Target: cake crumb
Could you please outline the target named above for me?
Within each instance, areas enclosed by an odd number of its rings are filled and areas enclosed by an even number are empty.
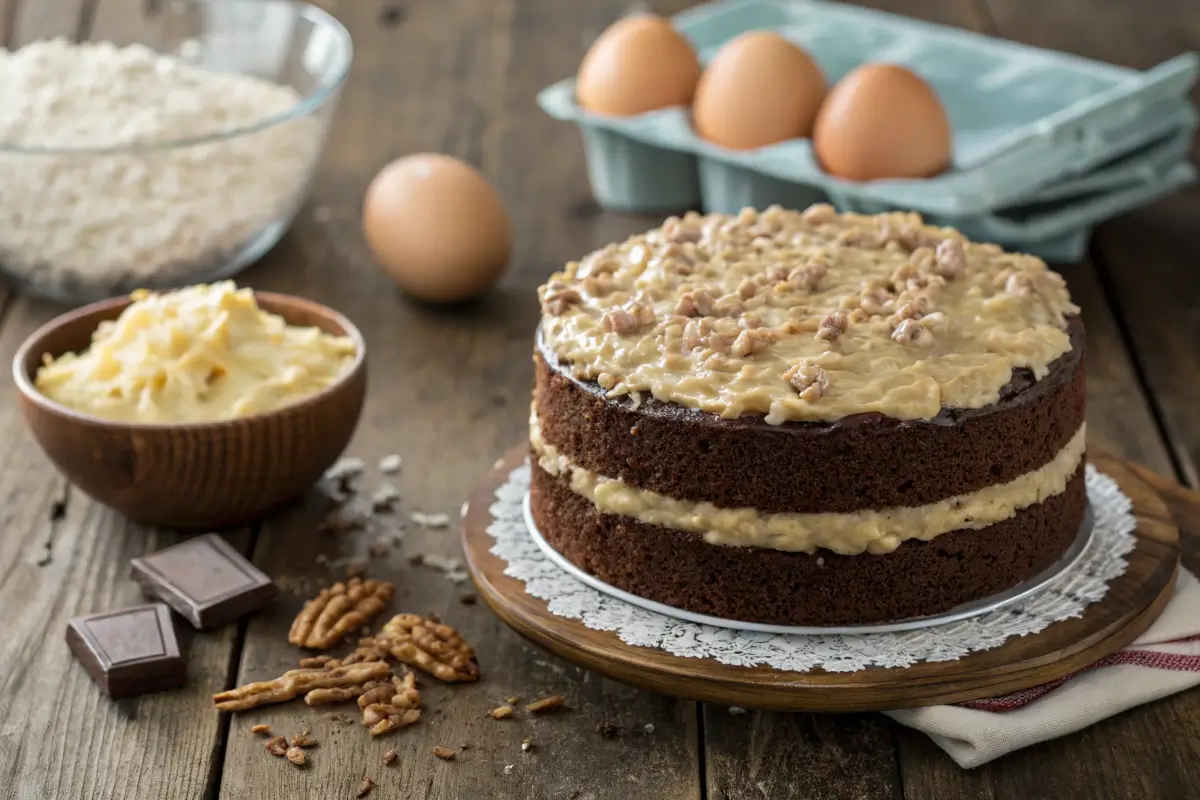
[[[511,705],[501,705],[488,712],[488,715],[492,718],[498,720],[507,718],[512,716],[514,710]]]
[[[257,724],[250,727],[250,730],[252,733],[264,735],[269,735],[270,731],[269,725],[265,724]]]
[[[561,695],[553,695],[538,700],[526,706],[526,710],[532,713],[537,714],[551,711],[565,706],[565,697]]]
[[[273,755],[279,757],[285,756],[288,749],[287,739],[282,736],[274,736],[265,742],[265,748]]]
[[[303,748],[317,746],[317,741],[311,735],[311,731],[307,728],[299,733],[294,735],[291,739],[291,746]]]
[[[399,490],[393,485],[388,483],[384,483],[377,488],[371,495],[371,502],[373,511],[378,512],[391,512],[399,502],[401,498]]]
[[[519,701],[519,697],[515,696],[507,697],[505,701],[508,705],[516,706]]]
[[[382,760],[385,765],[390,766],[394,764],[398,758],[398,754],[395,748],[391,748],[383,756]]]
[[[452,750],[443,746],[438,745],[433,748],[433,754],[438,758],[446,761],[453,760],[457,754]]]
[[[383,457],[380,461],[378,466],[380,471],[384,474],[395,474],[399,472],[402,466],[402,459],[400,455],[396,454],[390,454]]]
[[[745,708],[734,706],[728,707],[728,713],[735,716],[740,715],[747,713],[747,711]]]
[[[287,749],[285,754],[288,761],[299,768],[306,765],[306,755],[304,750],[297,746],[294,746]]]
[[[375,785],[375,784],[372,778],[368,776],[364,776],[364,777],[356,794],[355,793],[355,798],[361,798],[370,794]]]
[[[621,737],[622,730],[618,724],[612,720],[605,720],[597,725],[596,730],[603,738],[611,740]]]

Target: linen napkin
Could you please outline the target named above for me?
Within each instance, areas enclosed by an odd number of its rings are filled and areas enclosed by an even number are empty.
[[[1005,696],[960,704],[883,712],[900,723],[925,733],[963,768],[973,768],[1016,750],[1071,733],[1128,709],[1200,685],[1200,580],[1181,568],[1171,601],[1150,628],[1130,646],[1105,658],[1072,676]]]

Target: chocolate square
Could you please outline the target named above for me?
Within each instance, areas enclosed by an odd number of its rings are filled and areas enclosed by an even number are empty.
[[[186,664],[180,652],[168,607],[161,602],[74,618],[68,624],[66,638],[70,649],[102,691],[114,699],[125,698],[181,686],[186,682]]]
[[[216,628],[264,606],[278,594],[278,588],[271,580],[217,534],[206,534],[131,561],[133,576],[147,596],[164,601],[200,631]]]

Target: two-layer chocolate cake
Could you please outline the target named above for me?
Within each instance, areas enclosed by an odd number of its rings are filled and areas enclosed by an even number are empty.
[[[531,420],[532,514],[542,534],[566,559],[618,588],[679,608],[736,620],[804,625],[856,624],[935,614],[1016,585],[1058,560],[1076,536],[1085,510],[1084,331],[1061,278],[1037,258],[969,242],[954,230],[925,226],[917,214],[841,215],[821,204],[801,213],[778,209],[669,219],[662,227],[572,262],[540,289],[543,313],[535,350],[536,382]]]

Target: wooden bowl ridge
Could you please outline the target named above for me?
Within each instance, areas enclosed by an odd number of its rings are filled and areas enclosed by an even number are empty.
[[[260,306],[295,325],[315,326],[331,334],[351,336],[360,352],[350,372],[334,385],[285,408],[240,419],[182,424],[130,424],[100,419],[60,406],[37,391],[32,382],[45,352],[55,356],[87,347],[100,321],[116,318],[130,301],[126,298],[99,303],[60,317],[33,334],[21,347],[14,362],[14,376],[20,392],[22,413],[40,446],[67,478],[87,494],[140,523],[180,528],[209,528],[243,524],[302,495],[343,452],[357,425],[366,393],[366,360],[362,336],[345,318],[333,311],[303,299],[269,293],[255,293]]]

